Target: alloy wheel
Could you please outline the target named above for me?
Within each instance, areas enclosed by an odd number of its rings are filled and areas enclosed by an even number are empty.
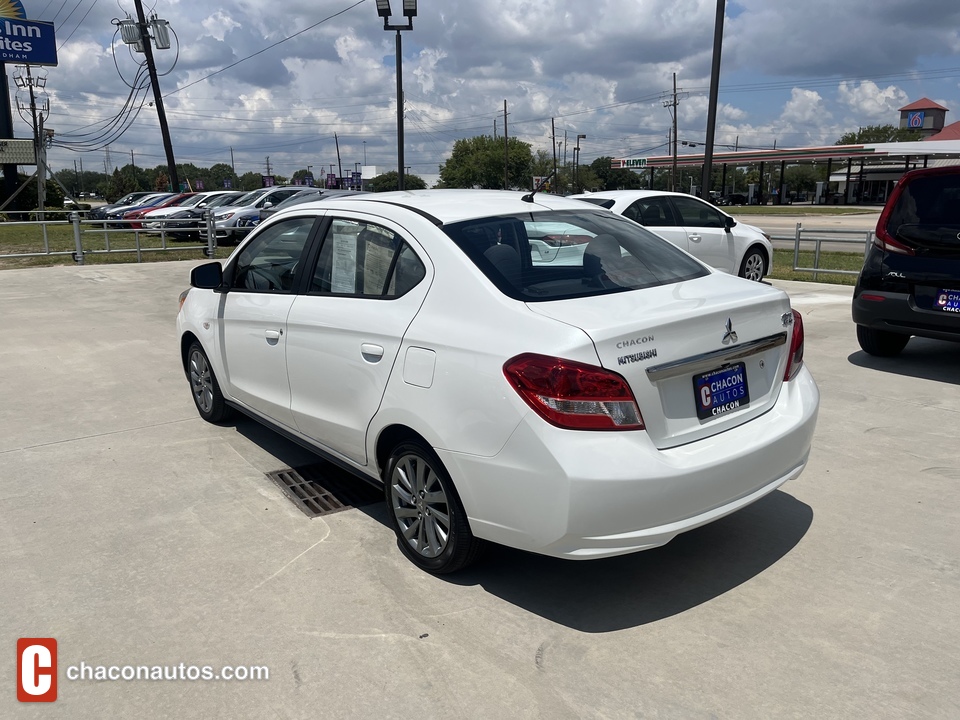
[[[212,375],[206,358],[200,350],[195,350],[190,354],[189,369],[191,387],[196,404],[202,413],[207,414],[211,413],[214,400]]]
[[[415,454],[404,454],[395,465],[390,480],[390,503],[404,540],[413,551],[425,558],[436,558],[443,552],[449,542],[451,525],[450,508],[446,491],[437,473],[428,461]]]

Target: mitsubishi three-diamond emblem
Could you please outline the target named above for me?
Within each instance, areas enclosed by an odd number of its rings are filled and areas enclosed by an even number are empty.
[[[722,343],[726,345],[727,344],[736,343],[738,339],[737,333],[733,329],[732,322],[729,317],[726,322],[725,329],[725,333],[722,339]]]

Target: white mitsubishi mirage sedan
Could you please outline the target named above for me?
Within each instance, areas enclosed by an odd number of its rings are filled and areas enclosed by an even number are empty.
[[[400,549],[414,563],[430,573],[450,573],[474,561],[486,540],[565,559],[601,558],[652,548],[752,503],[801,473],[807,461],[819,406],[819,390],[803,363],[804,325],[784,291],[714,270],[630,220],[577,201],[552,196],[494,191],[432,190],[361,195],[297,205],[264,221],[225,261],[195,267],[177,319],[183,365],[199,415],[213,423],[238,410],[304,444],[362,478],[381,485]]]

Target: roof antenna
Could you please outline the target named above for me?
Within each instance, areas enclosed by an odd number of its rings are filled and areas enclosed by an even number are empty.
[[[541,181],[532,192],[522,196],[521,200],[526,202],[533,203],[535,194],[541,191],[552,178],[556,172],[555,168],[550,174],[541,180]]]

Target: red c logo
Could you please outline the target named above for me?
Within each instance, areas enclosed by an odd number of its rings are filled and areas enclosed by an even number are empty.
[[[21,702],[54,702],[57,698],[57,641],[52,638],[20,638],[17,642],[17,699]]]

